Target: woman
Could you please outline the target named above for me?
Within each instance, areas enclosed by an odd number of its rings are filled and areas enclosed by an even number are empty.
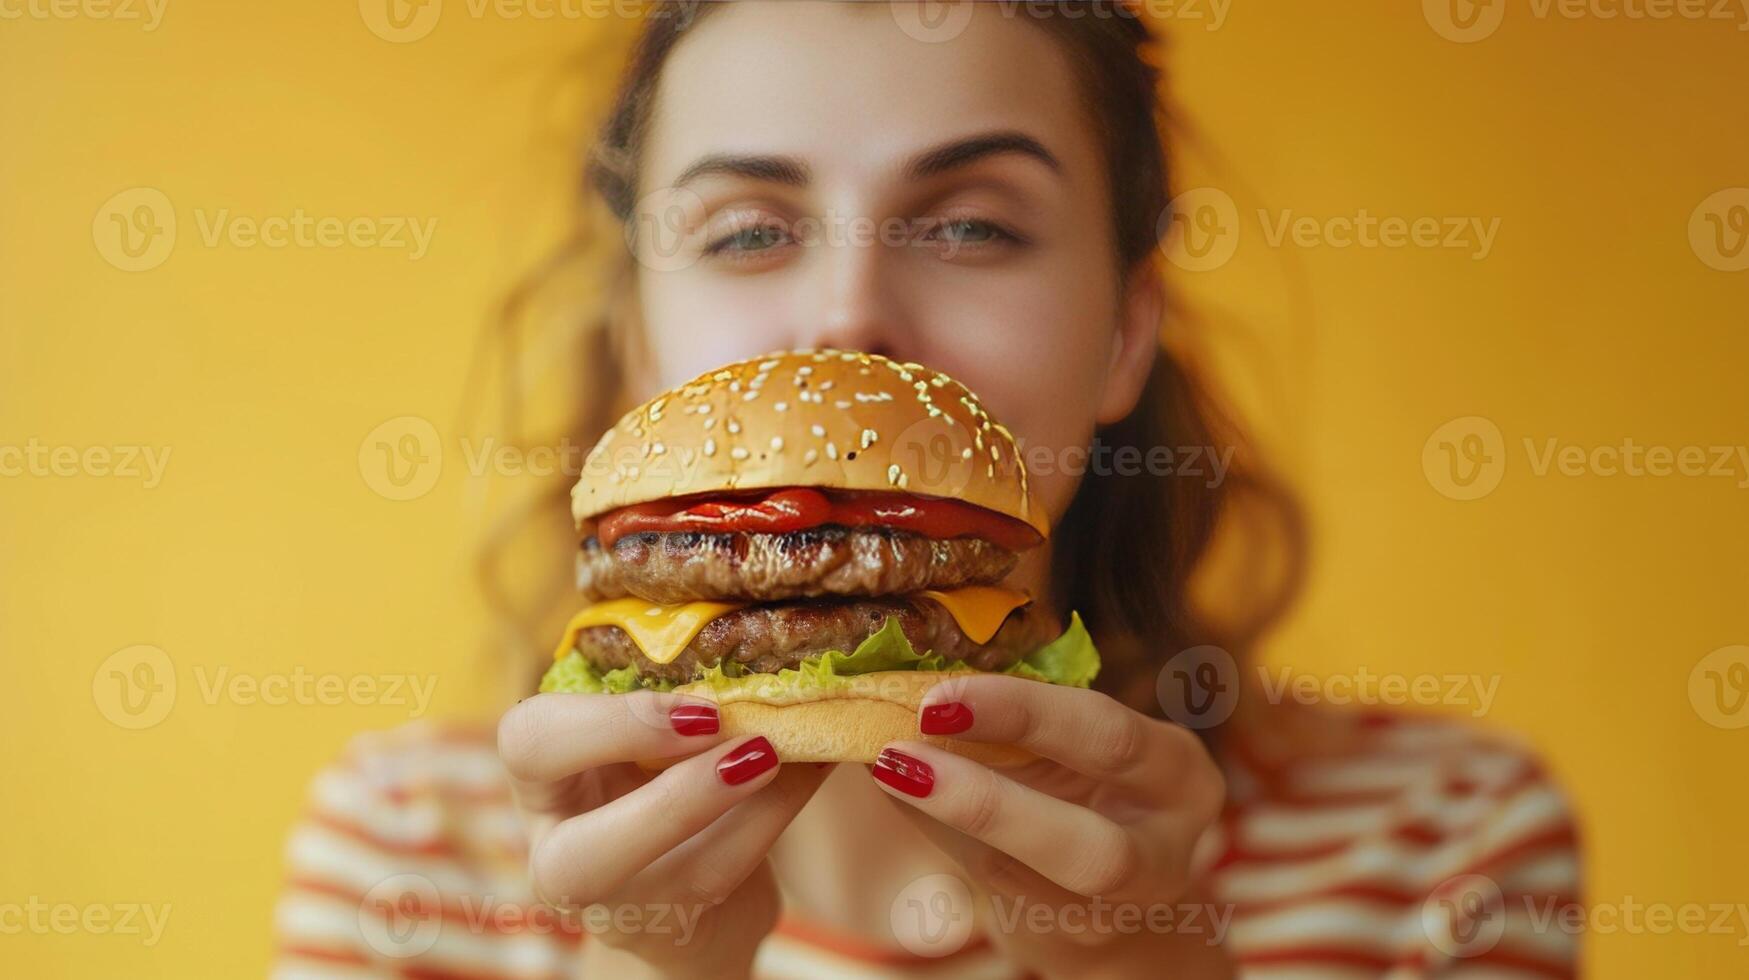
[[[283,973],[448,976],[1154,976],[1571,973],[1572,937],[1536,927],[1524,910],[1575,896],[1574,835],[1559,794],[1521,752],[1445,723],[1329,713],[1269,703],[1232,665],[1291,590],[1292,576],[1256,572],[1209,603],[1205,564],[1219,530],[1251,550],[1294,544],[1292,506],[1243,459],[1222,480],[1059,464],[1034,477],[1057,531],[1011,578],[1058,612],[1082,611],[1106,663],[1093,692],[983,675],[961,692],[973,723],[959,738],[1025,744],[1045,759],[1008,775],[909,741],[894,747],[933,775],[907,792],[861,766],[781,765],[734,782],[719,773],[745,742],[621,724],[629,699],[670,695],[543,695],[515,705],[492,734],[413,729],[360,739],[341,766],[317,779],[311,819],[293,835],[291,886],[280,910]],[[1181,353],[1159,341],[1167,304],[1155,237],[1168,200],[1153,47],[1141,20],[1127,9],[978,4],[961,23],[929,24],[905,4],[747,2],[663,7],[648,23],[589,167],[594,189],[631,234],[632,255],[597,337],[603,371],[578,432],[590,442],[616,411],[719,364],[782,348],[841,347],[923,362],[964,380],[1018,436],[1059,460],[1086,459],[1088,448],[1233,446]],[[684,753],[693,758],[652,779],[628,760]]]

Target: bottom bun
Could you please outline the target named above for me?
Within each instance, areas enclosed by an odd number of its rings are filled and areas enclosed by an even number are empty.
[[[715,701],[719,705],[720,733],[729,738],[763,734],[772,744],[780,762],[842,762],[873,763],[884,745],[900,740],[921,741],[997,768],[1020,766],[1036,758],[1031,751],[1008,743],[980,743],[918,733],[918,713],[924,694],[937,685],[965,678],[966,672],[890,671],[851,676],[827,688],[801,684],[786,684],[772,674],[770,683],[750,687],[739,685],[725,693],[703,683],[678,686],[673,693]],[[662,769],[680,760],[672,759],[640,763],[647,769]]]

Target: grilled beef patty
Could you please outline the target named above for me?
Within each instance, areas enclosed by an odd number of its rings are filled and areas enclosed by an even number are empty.
[[[585,600],[592,602],[631,595],[664,605],[701,600],[767,601],[822,596],[884,596],[999,582],[1019,560],[1013,552],[979,538],[932,539],[915,533],[876,526],[825,525],[786,533],[645,532],[622,537],[608,550],[593,536],[584,542],[577,563],[577,584]]]
[[[588,661],[605,671],[635,664],[640,675],[684,683],[697,678],[702,669],[724,661],[740,662],[751,672],[772,673],[827,650],[853,651],[862,641],[883,627],[888,617],[897,617],[903,632],[916,650],[933,652],[951,660],[963,660],[981,671],[1000,671],[1051,640],[1053,632],[1031,605],[1014,611],[987,644],[972,643],[945,608],[928,598],[887,597],[883,598],[829,599],[751,606],[723,615],[705,626],[682,653],[670,664],[657,664],[647,659],[624,632],[615,626],[594,626],[580,631],[576,647]]]

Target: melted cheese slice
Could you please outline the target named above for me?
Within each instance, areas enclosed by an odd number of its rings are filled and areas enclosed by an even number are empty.
[[[971,586],[949,591],[927,590],[917,593],[939,603],[947,610],[968,638],[979,644],[987,643],[997,632],[1010,613],[1031,601],[1030,597],[1022,592],[994,586]]]
[[[635,598],[622,598],[597,603],[573,617],[554,653],[555,660],[562,659],[574,649],[581,630],[598,626],[612,626],[622,629],[652,663],[671,664],[706,625],[716,618],[750,604],[745,602],[717,602],[699,601],[675,605],[662,605]],[[948,591],[928,590],[918,593],[943,605],[969,639],[980,644],[990,641],[1011,611],[1032,601],[1024,592],[990,586],[974,586]]]
[[[584,629],[596,626],[615,626],[625,632],[650,661],[662,664],[671,663],[709,622],[729,612],[744,607],[747,603],[699,601],[676,605],[662,605],[635,598],[622,598],[602,602],[583,610],[571,620],[555,653],[555,660],[564,658],[575,646],[578,635]]]

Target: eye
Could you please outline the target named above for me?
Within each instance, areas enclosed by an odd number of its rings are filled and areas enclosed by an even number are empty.
[[[1006,237],[1000,228],[990,222],[973,219],[956,219],[945,223],[938,228],[939,237],[943,240],[963,244],[973,244],[986,242]]]
[[[1021,245],[1026,243],[1024,238],[998,222],[974,217],[958,217],[941,220],[923,236],[925,243],[949,253],[961,250],[981,250],[1001,247],[1007,245]]]
[[[704,248],[704,256],[726,255],[731,257],[758,254],[794,241],[784,226],[769,220],[756,220],[756,223],[745,223],[713,241]]]

